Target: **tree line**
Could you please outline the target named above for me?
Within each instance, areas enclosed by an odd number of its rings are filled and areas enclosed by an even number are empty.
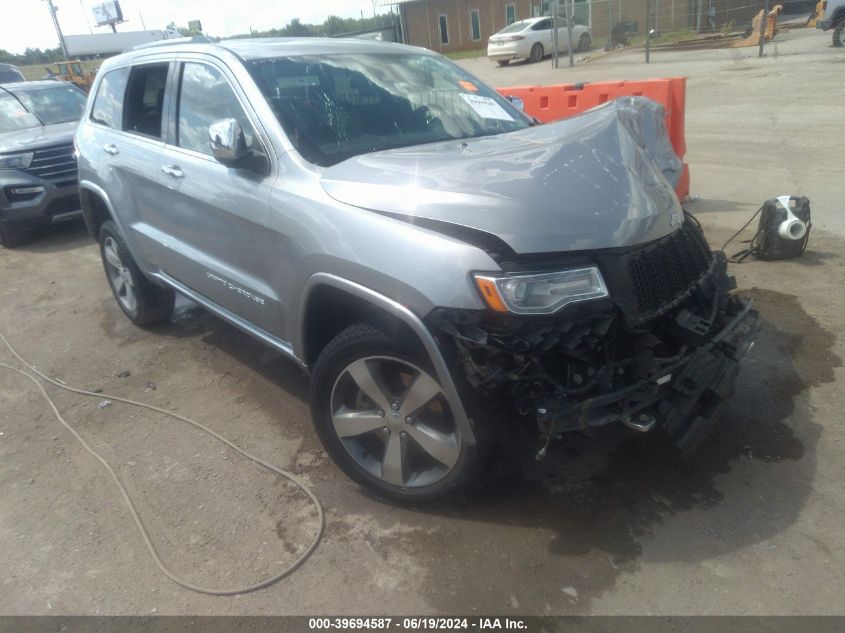
[[[291,19],[285,26],[264,31],[253,30],[249,33],[237,34],[232,38],[269,37],[289,37],[332,36],[382,27],[398,26],[398,19],[393,13],[357,18],[342,18],[331,14],[322,24],[304,24],[297,18]],[[37,48],[27,48],[22,54],[16,54],[0,49],[0,62],[21,66],[46,64],[64,60],[61,47],[43,49]],[[186,36],[195,34],[189,29],[172,23],[167,27],[177,30]]]
[[[398,17],[391,13],[359,18],[342,18],[331,14],[322,24],[304,24],[297,18],[291,19],[284,27],[271,29],[266,31],[254,31],[250,33],[234,35],[235,38],[261,37],[328,37],[382,27],[398,26]]]
[[[22,66],[46,64],[63,59],[62,49],[58,46],[53,49],[27,48],[22,54],[16,54],[0,49],[0,63],[4,63]]]

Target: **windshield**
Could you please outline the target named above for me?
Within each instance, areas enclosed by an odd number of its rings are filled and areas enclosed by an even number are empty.
[[[292,143],[305,159],[322,166],[329,166],[355,155],[391,148],[510,132],[528,127],[529,119],[498,94],[478,83],[476,79],[445,59],[428,55],[400,53],[355,54],[284,57],[250,61],[248,67]]]
[[[86,97],[77,88],[67,85],[57,84],[50,86],[15,90],[12,92],[0,91],[0,131],[4,132],[44,125],[51,125],[79,120],[85,104]]]

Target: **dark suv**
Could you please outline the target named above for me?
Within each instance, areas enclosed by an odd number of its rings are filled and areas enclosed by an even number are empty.
[[[34,81],[0,85],[0,245],[8,248],[25,242],[31,229],[56,221],[81,215],[78,193],[77,165],[73,145],[73,136],[86,101],[85,94],[71,84],[52,81]]]
[[[0,84],[7,83],[24,82],[25,78],[21,71],[16,67],[12,65],[3,63],[4,64],[0,64]]]
[[[723,254],[711,251],[696,220],[684,214],[673,188],[682,168],[666,137],[662,107],[644,98],[621,99],[564,121],[541,126],[493,90],[439,54],[394,43],[312,39],[176,42],[147,46],[103,62],[77,135],[82,205],[90,233],[99,243],[106,276],[120,308],[137,325],[168,319],[178,291],[297,362],[312,375],[310,401],[316,430],[328,452],[351,478],[395,500],[428,500],[466,487],[514,445],[512,437],[527,436],[535,454],[563,434],[611,423],[667,434],[687,452],[700,443],[731,393],[740,361],[751,343],[757,317],[748,303],[735,296]]]

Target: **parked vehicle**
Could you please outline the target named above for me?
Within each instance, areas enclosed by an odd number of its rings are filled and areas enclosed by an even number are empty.
[[[824,30],[833,30],[832,38],[834,46],[839,47],[845,45],[845,38],[842,31],[845,30],[845,0],[826,0],[823,18],[816,21],[816,28]]]
[[[501,65],[506,65],[514,59],[527,59],[532,62],[538,62],[553,52],[553,39],[552,18],[547,16],[528,19],[512,23],[488,39],[487,57]],[[572,37],[578,51],[590,50],[592,44],[590,27],[576,24],[572,25]],[[558,45],[560,51],[569,51],[569,31],[565,19],[558,19]]]
[[[22,82],[26,80],[21,71],[16,67],[10,64],[1,63],[0,66],[0,84],[7,83]]]
[[[177,291],[287,356],[311,373],[310,405],[316,430],[328,453],[352,479],[395,501],[431,500],[466,488],[525,435],[533,452],[567,432],[619,421],[641,431],[661,429],[686,451],[699,444],[722,408],[756,327],[751,305],[732,294],[723,253],[711,252],[696,220],[684,215],[672,186],[682,167],[666,137],[661,106],[642,98],[619,100],[565,121],[539,126],[506,99],[439,54],[412,47],[355,40],[302,39],[156,44],[104,62],[77,133],[82,206],[90,234],[99,242],[106,276],[121,311],[139,326],[168,319]]]
[[[32,228],[81,215],[78,193],[77,167],[73,147],[74,132],[85,105],[86,96],[73,85],[51,81],[35,81],[0,85],[0,245],[9,248],[25,242]]]

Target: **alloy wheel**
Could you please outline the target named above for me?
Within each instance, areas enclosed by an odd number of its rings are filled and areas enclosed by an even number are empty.
[[[103,250],[109,281],[118,300],[128,312],[133,313],[137,307],[137,299],[134,284],[130,270],[126,267],[121,258],[116,240],[110,236],[104,240]]]
[[[390,485],[413,488],[432,485],[446,477],[455,467],[461,452],[460,437],[443,391],[435,379],[424,370],[409,362],[388,356],[372,356],[356,360],[345,367],[336,380],[331,393],[331,412],[333,427],[344,448],[360,467]]]

